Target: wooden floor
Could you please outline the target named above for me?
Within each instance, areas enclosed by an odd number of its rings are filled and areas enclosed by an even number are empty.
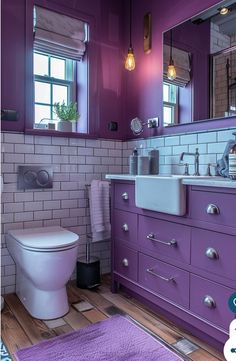
[[[15,360],[13,353],[19,349],[35,344],[43,340],[75,330],[96,322],[107,318],[116,313],[123,312],[129,315],[169,344],[172,345],[184,337],[192,342],[200,348],[187,355],[190,360],[199,361],[210,361],[225,360],[222,354],[203,342],[178,328],[164,319],[159,317],[147,308],[133,298],[122,292],[115,294],[111,294],[109,283],[109,277],[105,277],[102,284],[98,289],[94,291],[78,289],[73,281],[68,286],[68,291],[69,301],[71,305],[69,313],[63,317],[64,325],[58,327],[52,328],[47,327],[43,321],[32,318],[25,309],[15,294],[10,294],[5,296],[5,306],[2,315],[2,338],[12,356],[13,360]],[[79,312],[72,305],[82,301],[87,301],[94,307],[90,310]]]

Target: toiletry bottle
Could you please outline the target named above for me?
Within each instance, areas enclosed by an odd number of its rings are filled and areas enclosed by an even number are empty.
[[[159,172],[159,151],[157,149],[153,149],[147,154],[149,154],[150,162],[150,174],[158,174]]]
[[[229,177],[234,180],[236,180],[236,141],[235,143],[231,149],[229,153]],[[236,133],[234,133],[232,134],[236,136]]]
[[[137,171],[138,157],[138,152],[136,148],[134,148],[132,155],[129,156],[129,174],[133,175],[137,175]]]

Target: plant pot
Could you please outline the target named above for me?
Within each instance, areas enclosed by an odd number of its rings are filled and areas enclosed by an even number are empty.
[[[70,121],[66,121],[60,120],[59,122],[58,120],[57,126],[57,130],[59,131],[68,132],[72,132],[72,123]]]

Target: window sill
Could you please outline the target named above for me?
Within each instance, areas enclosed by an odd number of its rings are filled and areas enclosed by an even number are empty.
[[[92,139],[96,139],[99,137],[95,134],[80,133],[72,132],[64,132],[55,130],[41,129],[25,129],[24,133],[30,135],[49,136],[61,137],[72,138]]]

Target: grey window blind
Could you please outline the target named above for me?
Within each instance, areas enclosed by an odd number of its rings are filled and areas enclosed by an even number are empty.
[[[34,9],[34,49],[40,51],[47,52],[54,55],[67,58],[78,61],[82,60],[86,50],[87,32],[87,24],[82,21],[41,7],[35,6]]]
[[[169,62],[170,54],[170,46],[165,44],[163,46],[163,75],[164,81],[181,87],[185,87],[190,81],[191,79],[190,75],[191,69],[191,54],[178,48],[172,47],[172,56],[176,70],[176,77],[177,78],[172,81],[167,78],[167,71]]]

